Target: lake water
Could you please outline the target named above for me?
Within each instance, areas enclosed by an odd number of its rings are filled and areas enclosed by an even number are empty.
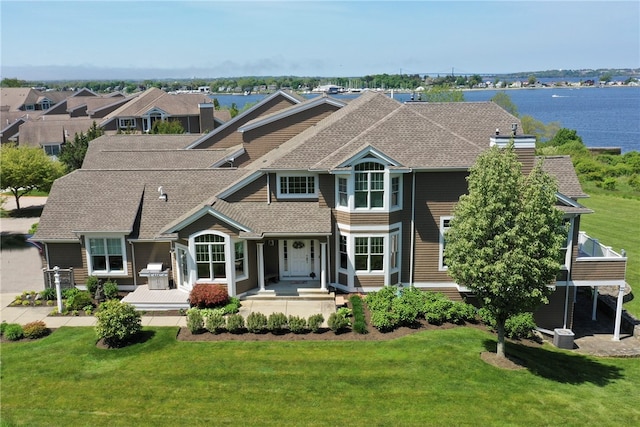
[[[552,88],[504,90],[516,106],[520,115],[528,115],[544,123],[559,122],[562,127],[576,130],[585,144],[590,147],[620,147],[623,153],[630,151],[640,151],[640,87],[590,87],[585,88]],[[234,102],[240,110],[247,104],[258,102],[267,95],[254,94],[248,95],[215,95],[211,98],[217,98],[221,106],[229,106]],[[489,101],[499,90],[476,90],[464,92],[465,101]],[[402,102],[410,99],[411,93],[395,93],[394,98]],[[360,95],[354,94],[333,95],[337,99],[353,98]],[[308,97],[319,96],[311,93]]]

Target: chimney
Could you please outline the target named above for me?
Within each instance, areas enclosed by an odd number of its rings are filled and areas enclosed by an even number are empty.
[[[490,146],[496,145],[501,148],[505,148],[512,139],[514,142],[514,148],[519,160],[522,164],[522,172],[528,175],[533,168],[535,163],[535,146],[536,138],[532,135],[517,135],[518,123],[513,123],[511,127],[511,133],[508,135],[500,135],[499,129],[496,129],[496,134],[490,137]]]
[[[208,132],[214,130],[215,125],[214,118],[214,103],[198,103],[200,116],[200,133]]]

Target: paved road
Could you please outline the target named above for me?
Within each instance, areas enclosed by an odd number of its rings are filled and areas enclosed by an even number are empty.
[[[37,248],[30,245],[25,248],[0,248],[0,293],[19,293],[23,291],[40,290],[44,289],[41,258]],[[0,231],[3,235],[8,234],[27,234],[32,224],[39,221],[39,217],[27,217],[25,218],[0,218]],[[31,208],[43,206],[46,202],[46,197],[21,197],[20,202],[22,208]],[[15,209],[15,202],[12,197],[8,197],[3,209],[10,211]]]

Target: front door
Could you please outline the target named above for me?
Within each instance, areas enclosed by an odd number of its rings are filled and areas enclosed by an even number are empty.
[[[309,242],[306,240],[295,240],[293,241],[289,241],[290,245],[290,276],[297,277],[303,276],[305,277],[309,275],[311,271],[310,267],[309,252]]]

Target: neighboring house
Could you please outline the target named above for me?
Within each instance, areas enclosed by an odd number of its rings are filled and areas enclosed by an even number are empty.
[[[495,144],[506,145],[512,138],[525,172],[531,170],[535,161],[535,138],[510,132],[520,121],[492,102],[466,103],[400,103],[381,93],[368,92],[347,103],[325,96],[307,100],[286,92],[277,92],[207,135],[170,135],[104,136],[92,142],[83,168],[55,181],[34,239],[43,243],[47,267],[74,268],[76,284],[83,285],[88,275],[114,279],[122,290],[146,290],[148,279],[138,274],[150,263],[162,263],[175,289],[153,291],[156,296],[183,291],[183,305],[189,292],[196,283],[218,283],[226,286],[230,295],[244,297],[254,293],[269,293],[269,280],[277,280],[296,289],[300,281],[316,284],[320,291],[372,292],[386,285],[412,286],[444,293],[457,300],[473,295],[450,278],[443,255],[444,237],[455,203],[467,190],[466,176],[479,154]],[[549,304],[535,313],[538,325],[546,329],[572,327],[576,287],[613,285],[623,290],[626,258],[609,251],[600,254],[601,246],[579,231],[580,215],[591,212],[576,201],[584,195],[568,156],[545,157],[543,167],[559,179],[558,205],[570,225],[565,262]]]
[[[73,141],[75,134],[87,133],[95,120],[89,118],[57,119],[57,116],[41,116],[39,120],[35,121],[28,121],[20,125],[19,134],[20,146],[42,147],[49,156],[57,156],[64,142]]]
[[[171,120],[179,121],[186,133],[205,133],[213,130],[223,123],[221,119],[216,119],[213,101],[208,93],[177,93],[171,94],[156,88],[151,88],[135,96],[123,105],[103,117],[98,125],[108,133],[135,131],[148,134],[152,129],[154,122],[160,120],[164,121]]]

